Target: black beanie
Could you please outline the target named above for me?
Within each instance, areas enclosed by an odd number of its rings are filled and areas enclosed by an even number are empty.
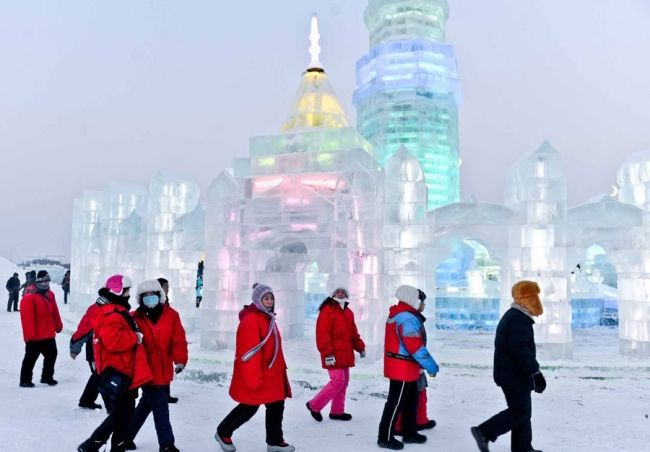
[[[38,271],[36,278],[37,281],[49,281],[51,280],[47,271],[45,270],[42,270]]]

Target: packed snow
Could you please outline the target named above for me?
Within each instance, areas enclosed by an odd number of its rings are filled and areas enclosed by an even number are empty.
[[[534,446],[545,451],[647,451],[647,432],[650,425],[650,361],[619,356],[617,330],[599,328],[575,331],[575,360],[569,361],[541,362],[549,387],[543,395],[533,394],[533,412]],[[6,339],[1,354],[0,383],[4,389],[2,419],[0,425],[1,449],[17,452],[54,452],[73,451],[104,418],[105,412],[78,408],[77,403],[89,373],[83,354],[73,361],[68,355],[68,342],[79,318],[59,302],[65,327],[57,339],[59,351],[55,377],[60,383],[55,387],[38,384],[42,360],[36,364],[34,389],[18,388],[19,372],[24,347],[18,313],[0,314],[0,330]],[[432,349],[441,366],[441,371],[429,386],[429,415],[439,423],[435,429],[425,432],[429,441],[424,445],[406,445],[405,450],[430,450],[460,452],[477,450],[468,429],[506,407],[502,395],[491,379],[492,333],[459,331],[439,332],[431,342]],[[325,420],[317,424],[309,415],[304,404],[326,380],[326,373],[321,368],[312,337],[284,342],[294,396],[286,402],[284,425],[285,439],[303,452],[375,450],[377,429],[388,384],[382,375],[382,362],[361,362],[352,370],[346,410],[354,416],[351,422]],[[233,355],[231,351],[208,352],[200,350],[198,332],[190,335],[190,361],[187,368],[172,385],[172,394],[180,397],[180,402],[170,407],[177,447],[183,451],[205,452],[220,450],[213,437],[217,424],[235,404],[227,395]],[[265,451],[264,418],[262,411],[235,433],[233,439],[239,451]],[[151,416],[136,439],[139,451],[158,451],[158,446]],[[502,452],[510,450],[507,434],[490,447],[492,451]],[[15,269],[5,261],[0,261],[0,271],[9,276]]]

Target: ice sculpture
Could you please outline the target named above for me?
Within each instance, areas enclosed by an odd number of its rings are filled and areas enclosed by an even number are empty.
[[[380,279],[382,247],[381,236],[381,206],[382,172],[369,152],[370,146],[348,123],[342,108],[333,93],[319,56],[317,20],[312,19],[311,44],[311,63],[303,75],[297,98],[279,135],[251,138],[250,167],[245,169],[240,163],[234,179],[223,172],[214,184],[230,194],[241,193],[241,201],[223,197],[211,189],[208,211],[205,298],[217,297],[216,304],[211,302],[201,309],[203,317],[202,344],[211,348],[233,345],[238,310],[249,298],[253,282],[263,282],[274,287],[279,324],[286,338],[299,337],[304,334],[304,285],[306,269],[315,268],[329,278],[330,285],[341,284],[347,286],[356,308],[357,322],[372,351],[377,352],[381,330],[380,313],[382,309]],[[233,260],[237,262],[236,271],[229,262]]]
[[[204,243],[204,212],[199,204],[200,189],[196,183],[188,179],[171,174],[159,172],[150,183],[147,210],[147,240],[146,277],[151,278],[165,277],[170,283],[169,297],[175,308],[183,314],[186,326],[191,329],[193,316],[195,312],[195,291],[197,266],[203,255]]]
[[[548,358],[568,358],[572,356],[571,308],[568,293],[568,280],[566,236],[567,197],[563,164],[558,152],[546,141],[539,149],[510,168],[506,188],[506,205],[514,211],[514,221],[510,227],[509,248],[510,255],[509,259],[512,270],[510,284],[520,279],[536,280],[542,291],[541,296],[544,307],[544,312],[535,325],[537,342],[541,353]],[[502,296],[502,301],[507,303],[510,297]]]
[[[357,62],[357,89],[354,94],[354,101],[357,111],[357,125],[359,132],[373,144],[379,163],[385,166],[390,157],[404,144],[420,163],[428,190],[428,205],[430,209],[458,201],[460,194],[458,139],[458,106],[460,102],[460,89],[453,47],[444,43],[445,27],[448,16],[448,6],[446,0],[371,0],[365,12],[365,21],[370,34],[371,51]]]

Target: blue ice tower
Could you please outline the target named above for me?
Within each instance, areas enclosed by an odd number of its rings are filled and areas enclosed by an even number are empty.
[[[458,108],[461,98],[456,62],[453,47],[445,43],[445,28],[449,10],[447,0],[370,0],[365,12],[365,20],[370,36],[370,52],[357,61],[357,86],[353,100],[357,110],[357,128],[362,135],[373,144],[377,158],[383,167],[402,145],[418,160],[423,170],[428,193],[428,209],[459,201],[460,193],[458,137]]]

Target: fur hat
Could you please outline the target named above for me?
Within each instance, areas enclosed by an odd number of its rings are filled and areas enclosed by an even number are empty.
[[[47,271],[45,270],[39,270],[37,275],[36,277],[36,281],[39,282],[47,282],[51,281],[51,279]]]
[[[539,296],[540,292],[539,285],[533,281],[523,280],[514,284],[511,291],[514,302],[525,308],[533,316],[540,316],[543,312],[543,307]]]
[[[153,279],[154,280],[146,280],[141,283],[137,286],[136,295],[138,302],[140,302],[140,299],[143,294],[149,292],[155,292],[159,294],[160,298],[160,304],[163,304],[167,301],[166,296],[160,284],[157,280]]]
[[[421,301],[419,296],[420,292],[417,288],[409,285],[402,285],[397,288],[395,294],[396,298],[401,301],[406,303],[412,307],[418,309],[420,305]]]

